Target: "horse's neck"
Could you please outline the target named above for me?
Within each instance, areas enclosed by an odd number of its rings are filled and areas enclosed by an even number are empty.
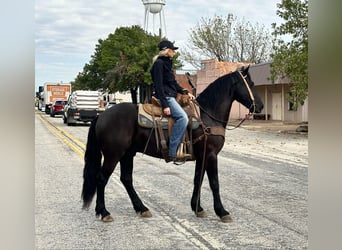
[[[234,93],[235,91],[233,81],[234,79],[232,74],[229,74],[218,79],[207,87],[200,95],[197,99],[202,108],[204,112],[203,117],[209,117],[205,120],[212,124],[216,124],[220,123],[222,126],[226,126],[227,122],[228,122],[229,116],[233,101],[235,100]]]
[[[231,109],[232,103],[233,101],[231,97],[221,100],[217,100],[217,102],[209,103],[205,104],[204,103],[202,107],[200,101],[199,103],[201,107],[201,119],[202,117],[204,123],[209,126],[216,125],[221,125],[224,127],[227,125]]]

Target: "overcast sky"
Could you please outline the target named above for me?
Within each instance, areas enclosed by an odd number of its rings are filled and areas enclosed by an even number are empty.
[[[118,27],[136,25],[144,26],[145,9],[141,0],[102,0],[98,1],[82,0],[35,0],[35,89],[47,82],[69,82],[74,80],[78,73],[82,71],[85,64],[89,62],[90,58],[99,39],[104,39]],[[271,24],[275,22],[279,24],[283,21],[276,14],[277,8],[276,4],[282,0],[246,0],[242,1],[224,0],[185,0],[166,0],[166,4],[163,9],[165,17],[167,37],[180,47],[187,42],[189,37],[188,33],[191,28],[195,27],[202,17],[226,16],[229,12],[239,19],[243,18],[253,24],[262,24],[271,31]]]

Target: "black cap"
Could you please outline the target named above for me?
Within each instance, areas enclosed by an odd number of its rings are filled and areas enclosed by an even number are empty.
[[[179,47],[175,47],[172,42],[171,42],[167,40],[163,40],[165,41],[161,41],[158,46],[160,51],[164,50],[168,48],[170,49],[177,50],[178,48]]]

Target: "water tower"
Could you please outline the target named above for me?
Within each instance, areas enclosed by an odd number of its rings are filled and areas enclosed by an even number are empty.
[[[165,18],[163,10],[163,6],[165,5],[165,0],[142,0],[143,3],[145,7],[144,29],[144,30],[151,33],[155,35],[159,35],[161,37],[166,37],[166,29]],[[152,16],[152,31],[149,30],[149,19],[150,13]],[[157,17],[159,17],[159,25],[157,26],[155,22]]]

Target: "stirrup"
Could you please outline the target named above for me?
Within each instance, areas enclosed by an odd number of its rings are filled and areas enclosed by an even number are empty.
[[[182,154],[177,155],[177,157],[172,159],[174,164],[179,165],[184,164],[184,163],[192,158],[192,155],[184,153]]]
[[[167,156],[165,160],[167,162],[165,163],[172,162],[177,165],[180,165],[185,163],[186,161],[191,159],[192,157],[192,155],[188,154],[180,154],[182,155],[177,155],[177,157],[171,157]]]
[[[181,142],[178,147],[177,152],[177,156],[175,157],[182,159],[188,160],[192,158],[192,155],[187,153],[186,152],[186,148],[185,143]]]

